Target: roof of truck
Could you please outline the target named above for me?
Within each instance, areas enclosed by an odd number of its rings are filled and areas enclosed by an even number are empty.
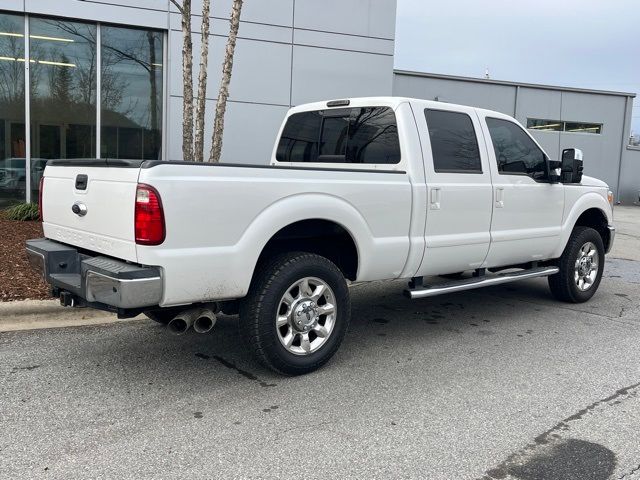
[[[290,112],[291,114],[300,112],[322,110],[333,108],[347,108],[373,106],[387,106],[396,110],[402,103],[412,102],[416,102],[426,106],[428,108],[432,108],[436,109],[445,105],[459,105],[489,114],[501,117],[508,116],[503,113],[491,110],[484,109],[468,105],[456,104],[445,102],[406,97],[384,96],[366,97],[344,98],[303,104],[291,108]]]

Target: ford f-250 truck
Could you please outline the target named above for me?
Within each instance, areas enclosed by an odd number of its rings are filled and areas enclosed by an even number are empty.
[[[612,195],[605,183],[583,175],[580,150],[565,150],[561,160],[551,160],[535,140],[513,118],[497,112],[439,102],[387,97],[330,101],[291,108],[284,121],[269,165],[204,164],[179,161],[53,160],[47,165],[40,190],[44,238],[26,242],[30,263],[40,269],[63,304],[110,310],[125,318],[143,313],[178,332],[210,330],[217,311],[240,314],[241,332],[263,364],[286,375],[313,371],[329,360],[342,342],[351,317],[348,283],[404,278],[410,281],[405,293],[413,299],[547,275],[552,294],[564,302],[585,302],[596,292],[615,231],[612,225]]]

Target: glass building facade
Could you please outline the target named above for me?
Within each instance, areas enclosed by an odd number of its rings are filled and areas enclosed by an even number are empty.
[[[162,31],[83,22],[0,12],[0,208],[28,200],[36,201],[39,181],[47,161],[55,158],[74,159],[97,158],[162,159],[163,90],[164,86],[163,64],[165,35]]]

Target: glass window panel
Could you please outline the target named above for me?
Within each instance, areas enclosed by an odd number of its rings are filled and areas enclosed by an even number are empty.
[[[367,107],[336,110],[305,112],[294,114],[289,117],[281,135],[275,159],[284,162],[316,162],[378,164],[398,164],[401,158],[396,119],[393,110],[387,107]]]
[[[386,107],[370,108],[354,109],[349,134],[347,158],[347,163],[386,164],[396,164],[400,162],[401,157],[396,119],[393,109]]]
[[[101,29],[102,39],[101,105],[102,119],[101,156],[107,158],[161,159],[162,129],[163,53],[163,33],[158,31],[104,26]]]
[[[5,34],[0,36],[0,209],[26,199],[25,132],[24,126],[25,114],[24,49],[24,16],[0,13],[0,31]]]
[[[547,179],[547,167],[545,155],[542,151],[520,126],[510,121],[492,118],[486,119],[493,144],[499,172],[506,175],[527,175],[537,180]]]
[[[32,198],[36,198],[39,179],[39,165],[52,158],[96,158],[95,140],[96,126],[96,71],[97,65],[96,28],[94,24],[42,18],[30,18],[31,123],[32,139],[31,161],[32,167]]]
[[[332,116],[324,118],[322,127],[321,136],[319,161],[340,162],[344,162],[348,136],[349,126],[349,115],[345,116]]]
[[[448,172],[461,173],[482,173],[480,154],[476,134],[471,119],[467,114],[447,111],[426,109],[425,114],[430,138],[435,172],[443,173]]]
[[[318,143],[320,127],[322,122],[322,117],[320,112],[304,112],[291,115],[288,119],[283,130],[278,146],[276,157],[277,161],[286,162],[316,162],[318,154]]]
[[[563,122],[556,120],[551,120],[533,119],[529,118],[527,121],[527,128],[538,131],[562,131],[563,127]]]
[[[600,124],[587,123],[573,122],[565,122],[565,132],[574,133],[582,133],[597,134],[601,134],[602,130],[602,125]]]

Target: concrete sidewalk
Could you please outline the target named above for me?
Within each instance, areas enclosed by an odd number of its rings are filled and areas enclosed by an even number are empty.
[[[640,206],[616,206],[614,209],[614,220],[617,230],[613,248],[610,254],[611,257],[640,261]]]
[[[95,325],[130,321],[128,320],[118,320],[116,314],[85,308],[74,308],[62,307],[57,300],[24,300],[26,301],[0,302],[0,332],[54,328],[89,325]],[[146,318],[142,316],[138,318]]]

